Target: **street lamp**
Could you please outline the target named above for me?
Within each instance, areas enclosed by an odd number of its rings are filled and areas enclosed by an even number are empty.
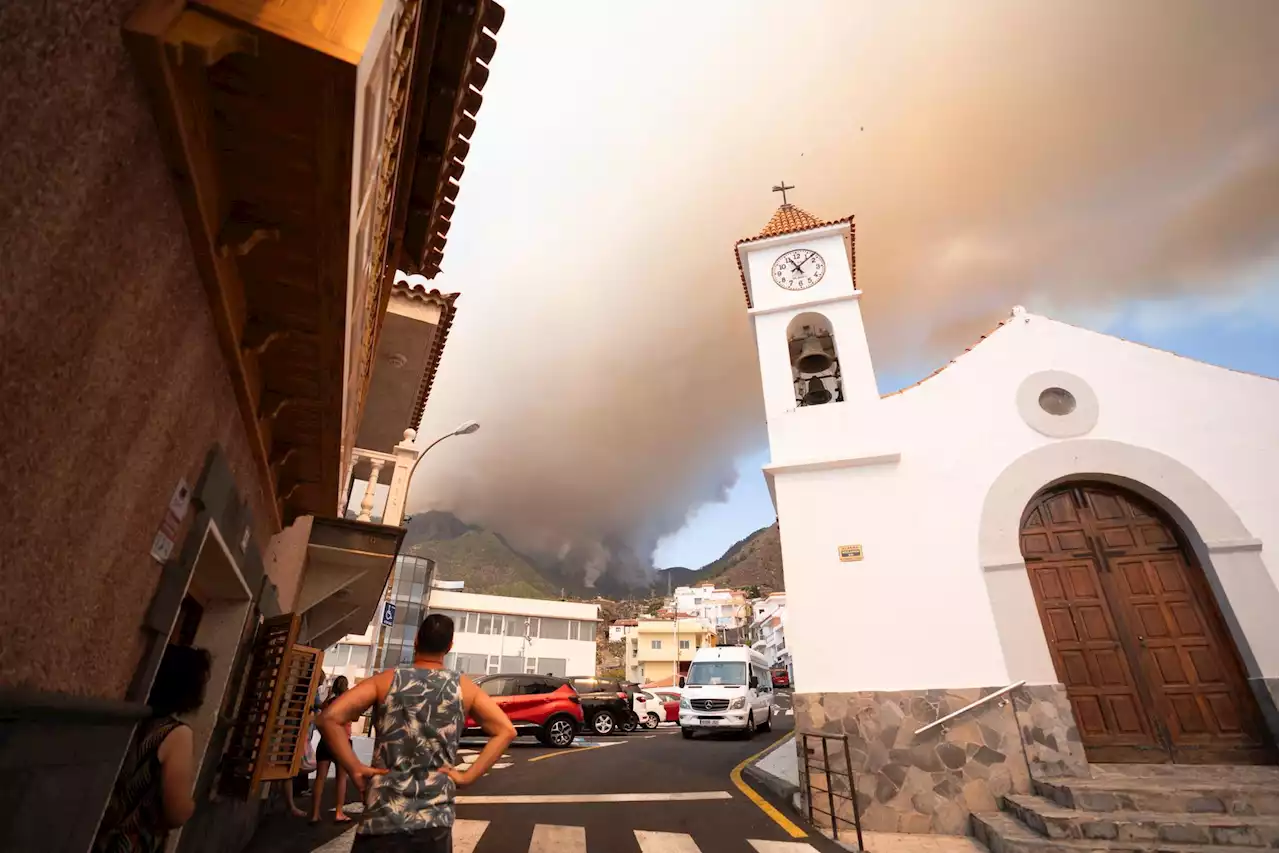
[[[469,435],[478,431],[480,427],[479,423],[473,420],[468,420],[459,425],[456,429],[442,435],[433,441],[419,454],[410,470],[405,483],[405,499],[406,503],[414,474],[422,460],[429,451],[441,442],[450,437],[456,436]],[[378,640],[375,653],[375,660],[381,659],[385,647],[386,625],[380,625]],[[422,605],[424,611],[428,606],[435,575],[434,560],[433,568],[427,579],[427,583]],[[416,432],[411,429],[405,432],[405,439],[412,442],[416,437]],[[390,597],[395,584],[395,573],[389,583],[387,595]]]

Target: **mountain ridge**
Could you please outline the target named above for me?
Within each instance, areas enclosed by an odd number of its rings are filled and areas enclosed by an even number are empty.
[[[462,581],[467,591],[489,594],[551,599],[563,597],[635,599],[666,595],[668,589],[711,581],[721,586],[784,590],[777,522],[758,529],[729,546],[719,558],[697,569],[680,566],[654,570],[649,586],[627,586],[606,571],[595,586],[588,586],[569,574],[568,566],[552,557],[523,553],[496,531],[464,522],[448,511],[434,510],[408,516],[402,553],[436,560],[438,579]]]

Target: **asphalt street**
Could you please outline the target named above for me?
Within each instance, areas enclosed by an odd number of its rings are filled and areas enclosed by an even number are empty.
[[[622,736],[581,738],[568,749],[549,749],[530,739],[520,739],[484,778],[459,794],[454,853],[684,853],[832,853],[840,848],[805,827],[787,805],[770,798],[764,790],[743,791],[733,778],[735,768],[791,732],[789,695],[780,693],[772,731],[747,739],[730,733],[699,736],[686,741],[674,724]],[[252,849],[343,853],[350,848],[350,830],[343,832],[329,823],[313,829],[300,822],[290,831],[281,832],[282,820],[276,819],[269,848],[265,836]],[[483,741],[465,741],[463,757],[479,748]],[[358,816],[359,804],[347,808],[352,817]],[[307,833],[312,840],[304,841],[297,833]]]

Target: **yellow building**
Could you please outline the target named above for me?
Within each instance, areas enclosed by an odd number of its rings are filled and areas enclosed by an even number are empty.
[[[685,675],[697,649],[715,644],[714,636],[701,621],[693,618],[667,619],[641,619],[628,635],[626,642],[626,672],[629,680],[647,684],[666,679],[671,680],[674,672]]]

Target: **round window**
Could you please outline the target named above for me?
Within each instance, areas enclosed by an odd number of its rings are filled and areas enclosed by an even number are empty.
[[[1076,399],[1072,393],[1061,387],[1050,387],[1045,389],[1039,394],[1038,403],[1041,409],[1051,415],[1058,416],[1064,416],[1073,412],[1077,405]]]

